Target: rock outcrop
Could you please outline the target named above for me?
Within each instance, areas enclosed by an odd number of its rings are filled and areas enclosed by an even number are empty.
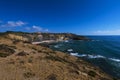
[[[8,38],[16,40],[29,41],[30,42],[34,41],[35,42],[36,41],[37,43],[37,41],[50,40],[62,41],[63,40],[90,40],[90,39],[84,36],[82,36],[70,33],[31,33],[17,32],[7,31],[9,32],[4,33]]]
[[[57,51],[54,51],[46,47],[43,47],[39,45],[33,45],[29,43],[25,43],[22,41],[20,41],[15,44],[14,44],[12,39],[6,38],[0,36],[0,44],[1,42],[0,49],[0,53],[8,53],[10,54],[2,58],[0,55],[0,80],[113,80],[112,77],[108,75],[102,71],[97,67],[96,67],[85,61],[79,58],[72,56],[68,54]]]

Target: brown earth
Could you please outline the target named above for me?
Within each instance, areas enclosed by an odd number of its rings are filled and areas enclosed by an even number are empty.
[[[81,59],[64,53],[56,51],[54,51],[48,48],[40,46],[41,45],[33,45],[29,43],[25,43],[22,41],[17,41],[17,43],[14,43],[14,41],[8,38],[2,36],[1,38],[0,36],[0,80],[113,80],[111,77],[102,71],[97,67],[96,67],[85,61]]]

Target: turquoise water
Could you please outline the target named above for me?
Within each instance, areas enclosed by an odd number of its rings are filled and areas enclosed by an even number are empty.
[[[80,57],[95,65],[100,67],[102,70],[111,75],[115,77],[120,78],[120,36],[87,36],[92,39],[94,40],[90,41],[69,41],[61,42],[54,44],[50,46],[52,49],[62,51],[75,56]]]

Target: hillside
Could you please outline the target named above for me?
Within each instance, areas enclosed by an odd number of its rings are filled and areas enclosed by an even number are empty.
[[[54,51],[46,47],[43,47],[39,45],[34,45],[30,43],[26,42],[33,38],[30,37],[31,34],[25,33],[24,34],[24,35],[20,33],[14,33],[14,36],[13,35],[13,33],[2,33],[0,35],[0,80],[113,80],[111,77],[99,69],[99,68],[92,65],[81,59],[58,51]],[[10,36],[11,34],[12,34],[12,36]],[[24,36],[21,36],[22,35]]]
[[[70,33],[42,33],[38,32],[34,33],[18,32],[10,31],[8,31],[4,33],[0,33],[0,35],[9,36],[9,38],[18,40],[29,41],[29,42],[34,41],[50,40],[54,40],[58,41],[65,40],[91,40],[87,38],[88,37],[83,36]]]

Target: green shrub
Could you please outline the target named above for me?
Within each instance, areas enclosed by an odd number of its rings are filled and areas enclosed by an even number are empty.
[[[29,54],[23,51],[21,52],[20,52],[16,55],[19,56],[25,56]]]
[[[13,46],[12,47],[4,44],[0,44],[0,52],[5,52],[11,54],[12,54],[16,51],[14,50],[13,48],[12,50]]]
[[[13,49],[14,48],[4,44],[0,44],[0,54],[1,52],[0,57],[5,57],[10,55],[14,53],[16,51]]]
[[[79,72],[76,70],[69,70],[70,73],[73,73],[79,75]]]
[[[68,62],[66,60],[57,56],[54,56],[56,57],[49,55],[51,56],[46,56],[45,58],[53,61],[66,62]]]
[[[31,72],[27,72],[23,74],[25,78],[30,78],[35,76],[35,74]]]
[[[15,40],[14,38],[13,43],[14,44],[16,44],[20,42],[20,40]]]
[[[117,78],[113,78],[113,80],[119,80]]]
[[[33,50],[38,50],[34,47],[32,47]]]
[[[9,46],[10,48],[17,49],[17,47],[15,46]]]
[[[48,80],[57,80],[56,77],[58,77],[54,74],[52,74],[48,76],[47,79]]]
[[[0,53],[0,57],[6,57],[10,55],[7,53]]]
[[[22,60],[19,61],[20,64],[24,64],[26,62]]]
[[[90,71],[89,70],[88,75],[94,77],[96,76],[96,72],[92,71]]]
[[[28,61],[28,63],[32,63],[33,62],[32,58],[29,58]]]

